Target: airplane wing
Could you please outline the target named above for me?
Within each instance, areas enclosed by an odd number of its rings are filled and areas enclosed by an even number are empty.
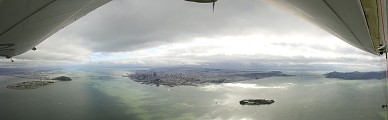
[[[346,42],[364,51],[374,54],[379,55],[379,46],[387,44],[386,40],[387,30],[387,10],[386,8],[387,4],[386,0],[266,0],[269,2],[292,11],[296,14],[301,16],[312,22]]]
[[[191,2],[204,3],[210,3],[217,2],[217,0],[184,0],[187,1]]]
[[[46,39],[61,29],[84,16],[85,15],[99,7],[107,3],[112,0],[0,0],[0,56],[9,58],[27,52]]]
[[[75,21],[93,10],[112,0],[0,0],[0,56],[10,57],[22,54],[31,49],[61,29]],[[352,45],[360,49],[373,54],[379,54],[379,45],[385,45],[386,33],[386,0],[268,0],[269,2],[274,3],[288,9],[292,10],[299,15],[304,17],[320,26],[324,29]],[[185,0],[195,2],[213,2],[216,0]]]

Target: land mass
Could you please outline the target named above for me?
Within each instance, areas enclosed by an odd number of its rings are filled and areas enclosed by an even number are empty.
[[[34,89],[49,85],[50,84],[56,83],[54,82],[56,81],[48,80],[42,80],[40,81],[29,81],[13,84],[7,86],[7,88],[12,89],[19,90],[23,90]]]
[[[129,74],[123,77],[128,77],[132,79],[137,82],[141,82],[142,84],[153,85],[160,86],[158,85],[163,85],[172,87],[181,85],[196,86],[209,83],[227,83],[247,80],[258,79],[272,77],[277,76],[286,77],[291,75],[284,74],[280,71],[261,72],[257,71],[241,71],[237,70],[219,69],[197,68],[169,68],[165,69],[157,69],[137,71],[133,74]]]
[[[12,89],[19,90],[23,90],[34,89],[49,85],[55,83],[55,80],[64,81],[69,81],[73,80],[69,77],[64,76],[60,76],[60,77],[53,78],[51,79],[47,78],[46,80],[34,81],[27,81],[19,83],[8,85],[7,88]]]
[[[56,80],[65,81],[69,81],[73,80],[69,77],[63,76],[59,76],[61,77],[52,78],[52,80]]]
[[[245,100],[241,100],[239,103],[242,105],[267,105],[271,104],[275,102],[274,100],[259,99],[243,99]]]
[[[384,79],[386,71],[370,72],[357,72],[359,71],[351,72],[339,72],[333,71],[335,72],[330,72],[323,75],[327,78],[334,78],[346,80],[362,80],[379,79]]]

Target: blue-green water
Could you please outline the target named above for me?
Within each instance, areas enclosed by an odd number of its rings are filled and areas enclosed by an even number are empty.
[[[175,120],[197,119],[199,120],[216,119],[239,120],[237,119],[250,120],[353,120],[372,120],[383,119],[381,106],[383,103],[383,94],[380,80],[368,80],[370,81],[356,80],[348,81],[332,79],[326,79],[320,76],[312,77],[277,77],[248,81],[215,85],[208,85],[197,87],[186,86],[174,87],[160,87],[144,85],[120,76],[128,71],[110,70],[106,70],[102,72],[88,71],[69,71],[65,75],[74,76],[79,76],[77,79],[69,82],[58,82],[54,84],[37,89],[29,90],[15,90],[7,89],[6,85],[17,82],[24,81],[23,79],[6,76],[0,76],[0,120],[22,120],[29,119],[50,120],[54,119],[59,120],[105,120],[109,119],[116,120],[134,120],[138,119],[151,120]],[[275,103],[270,105],[256,106],[243,106],[238,103],[239,99],[256,98],[274,99]],[[110,79],[92,79],[89,77],[81,77],[92,75],[110,75]]]

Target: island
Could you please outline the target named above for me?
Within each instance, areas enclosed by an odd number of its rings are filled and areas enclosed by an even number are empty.
[[[69,77],[65,76],[61,76],[59,77],[53,78],[50,80],[56,80],[65,81],[69,81],[73,80]]]
[[[69,77],[63,76],[59,76],[61,77],[51,78],[53,79],[45,78],[45,80],[33,81],[26,81],[19,83],[8,85],[7,88],[11,89],[20,90],[24,90],[40,88],[40,87],[45,86],[52,84],[56,82],[55,80],[64,81],[69,81],[73,80]]]
[[[241,106],[242,105],[268,105],[274,103],[274,100],[259,99],[245,99],[243,100],[242,100],[239,102]]]
[[[134,74],[129,74],[122,77],[128,77],[137,82],[141,82],[143,84],[160,86],[159,85],[169,86],[171,87],[183,85],[190,86],[196,86],[206,84],[210,84],[227,83],[248,80],[265,78],[277,76],[283,77],[292,76],[292,75],[283,74],[281,71],[272,71],[268,72],[252,71],[243,71],[237,70],[221,69],[199,68],[159,68],[161,69],[156,69],[136,71]]]
[[[339,72],[333,71],[335,72],[330,72],[323,75],[327,78],[335,78],[345,80],[363,80],[380,79],[384,79],[386,75],[386,71],[370,72],[357,72],[359,71],[351,72]]]
[[[49,80],[42,80],[38,81],[27,81],[19,83],[8,85],[7,88],[12,89],[19,90],[23,90],[34,89],[39,88],[43,86],[47,86],[47,85],[55,83],[55,81]]]

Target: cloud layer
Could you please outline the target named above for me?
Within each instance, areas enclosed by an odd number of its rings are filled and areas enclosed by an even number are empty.
[[[211,4],[201,4],[176,0],[165,0],[161,1],[151,0],[115,0],[101,7],[65,28],[39,45],[37,51],[24,54],[16,58],[25,65],[38,64],[42,61],[67,64],[119,64],[123,65],[132,64],[155,66],[172,65],[206,65],[223,66],[227,64],[231,66],[239,66],[244,65],[248,66],[267,67],[285,66],[302,68],[307,67],[342,66],[351,68],[376,69],[379,64],[379,58],[368,54],[350,46],[307,22],[287,13],[260,0],[246,0],[242,1],[232,0],[221,0],[217,2],[215,11],[213,14]]]

